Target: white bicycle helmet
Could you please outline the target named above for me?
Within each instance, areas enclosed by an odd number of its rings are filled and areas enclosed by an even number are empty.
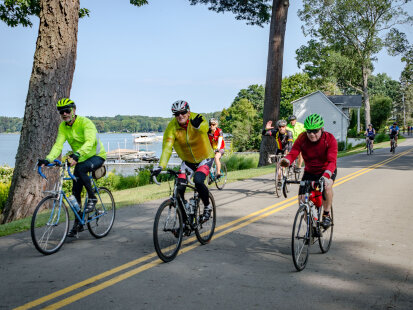
[[[211,118],[209,121],[209,125],[211,125],[213,123],[217,125],[218,127],[218,120],[214,118]]]
[[[287,125],[287,122],[283,119],[279,120],[278,119],[277,126],[278,127],[283,127]]]
[[[172,112],[172,113],[183,112],[183,111],[187,112],[189,110],[189,106],[188,102],[187,102],[183,100],[178,100],[173,103],[171,108]]]

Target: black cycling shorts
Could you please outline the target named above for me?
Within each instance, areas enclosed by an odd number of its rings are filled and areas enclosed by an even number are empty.
[[[322,176],[325,173],[316,175],[315,174],[311,174],[307,172],[304,171],[303,178],[302,176],[302,181],[308,181],[306,180],[313,181],[319,181]],[[305,193],[305,187],[300,185],[299,190],[299,195],[304,195]],[[335,170],[331,177],[331,178],[334,182],[337,174],[337,169],[335,169]]]

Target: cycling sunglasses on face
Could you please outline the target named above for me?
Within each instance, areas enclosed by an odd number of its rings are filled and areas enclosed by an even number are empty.
[[[182,111],[180,112],[175,112],[174,115],[176,117],[180,116],[178,115],[183,115],[187,114],[187,111]]]
[[[307,130],[308,135],[309,134],[314,133],[312,134],[316,134],[321,130],[319,129],[314,129],[312,130]]]
[[[66,114],[70,114],[72,110],[71,108],[67,108],[59,110],[60,115],[62,115],[66,113]]]

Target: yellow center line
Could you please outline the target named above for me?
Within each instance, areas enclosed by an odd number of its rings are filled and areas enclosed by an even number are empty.
[[[215,233],[213,240],[221,237],[286,208],[292,205],[296,204],[297,194],[295,196],[287,199],[265,208],[220,226],[216,228],[215,232],[223,231],[219,233]],[[14,309],[28,309],[39,305],[84,286],[92,283],[126,269],[156,257],[156,251],[140,258],[117,267],[55,292],[16,308]],[[46,309],[57,309],[75,301],[83,298],[107,287],[124,280],[130,277],[155,266],[161,263],[161,260],[155,260],[111,279],[93,287],[71,296],[47,307]],[[393,161],[411,152],[413,148],[383,161],[352,173],[336,180],[334,187],[338,186],[379,167],[384,165],[389,162]],[[192,244],[179,251],[185,253],[199,246],[199,244]],[[187,238],[183,243],[184,245],[195,241],[195,237]],[[224,230],[229,227],[231,228]]]

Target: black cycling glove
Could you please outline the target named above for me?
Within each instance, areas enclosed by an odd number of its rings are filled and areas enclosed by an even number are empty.
[[[158,167],[154,167],[152,171],[151,169],[151,176],[155,176],[159,175],[163,168],[160,166],[156,166]]]
[[[198,129],[203,120],[203,119],[202,115],[198,114],[197,114],[195,118],[190,120],[191,123],[194,128]]]
[[[38,159],[37,167],[38,165],[39,167],[43,165],[47,165],[46,166],[50,163],[47,159]]]
[[[79,160],[80,154],[76,152],[75,152],[68,157],[72,158],[74,161],[78,162]]]

